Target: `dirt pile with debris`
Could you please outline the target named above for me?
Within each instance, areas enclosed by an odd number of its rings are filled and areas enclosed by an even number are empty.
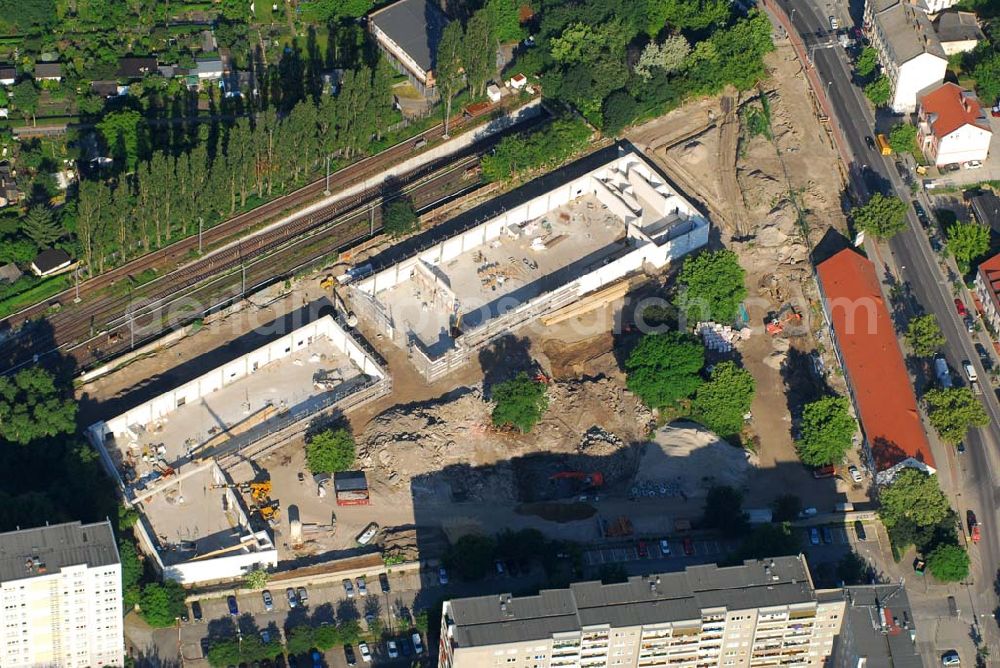
[[[483,396],[482,386],[463,388],[436,401],[394,408],[374,418],[358,437],[358,460],[371,478],[390,487],[410,489],[413,495],[463,501],[510,501],[548,498],[546,486],[552,475],[561,471],[600,471],[607,486],[630,479],[638,463],[638,445],[645,440],[653,421],[651,412],[618,382],[606,377],[549,383],[549,409],[529,435],[493,429],[490,418],[492,406]]]

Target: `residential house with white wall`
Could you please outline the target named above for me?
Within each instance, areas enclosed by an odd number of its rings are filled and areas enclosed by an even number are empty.
[[[925,156],[937,165],[962,164],[972,161],[982,162],[987,158],[992,135],[986,113],[973,92],[963,89],[954,83],[945,83],[920,95],[918,115],[918,143]]]

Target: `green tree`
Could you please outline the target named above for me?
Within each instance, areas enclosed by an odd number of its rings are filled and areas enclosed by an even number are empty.
[[[331,625],[323,625],[313,630],[312,637],[314,646],[321,650],[326,651],[341,643],[342,639],[338,627]]]
[[[123,609],[126,613],[131,610],[139,603],[140,593],[139,583],[144,573],[143,563],[139,558],[135,543],[131,540],[122,538],[118,540],[118,545],[122,574]]]
[[[502,139],[492,154],[484,157],[481,162],[484,178],[489,181],[506,181],[526,170],[557,165],[582,150],[588,145],[591,135],[590,128],[577,118],[563,117],[532,131],[507,136]]]
[[[463,40],[461,59],[464,65],[465,74],[472,97],[484,95],[487,84],[496,74],[496,54],[498,46],[498,42],[492,27],[488,10],[483,9],[474,13],[467,24]]]
[[[745,283],[745,272],[740,265],[736,254],[729,250],[711,251],[686,258],[677,279],[679,289],[674,303],[689,325],[699,321],[715,321],[729,324],[736,318],[740,304],[747,294]]]
[[[680,70],[691,50],[690,45],[683,35],[670,35],[661,43],[653,41],[647,44],[634,67],[635,73],[645,81],[649,81],[653,76],[655,70],[660,70],[666,74],[670,74]]]
[[[968,272],[974,260],[984,255],[989,251],[990,243],[990,228],[975,222],[955,222],[946,229],[947,239],[946,248],[955,258],[959,268],[962,273]]]
[[[969,387],[955,387],[953,388],[936,388],[928,391],[924,397],[928,410],[929,421],[936,430],[943,441],[953,444],[959,443],[965,436],[969,428],[989,425],[989,417],[979,400],[975,396]]]
[[[914,153],[917,147],[916,143],[917,131],[916,127],[907,123],[899,123],[892,127],[888,139],[891,149],[897,153]]]
[[[120,504],[118,508],[118,526],[119,532],[133,528],[138,521],[140,516],[138,510],[133,506],[127,506],[124,504]]]
[[[945,344],[946,340],[934,315],[927,314],[912,318],[908,324],[905,339],[918,357],[930,357],[937,353]]]
[[[444,562],[450,570],[458,573],[464,580],[479,580],[483,578],[491,571],[496,549],[494,538],[480,534],[466,534],[457,540],[447,551],[444,558]]]
[[[801,546],[800,532],[792,529],[788,522],[770,524],[763,524],[753,527],[744,538],[737,553],[737,558],[741,561],[748,559],[760,559],[798,554]]]
[[[0,437],[10,442],[24,445],[41,438],[69,434],[77,430],[75,421],[77,406],[72,399],[65,398],[61,389],[57,387],[54,376],[42,367],[33,366],[23,369],[13,376],[0,376]]]
[[[879,238],[889,239],[906,228],[906,204],[899,198],[895,196],[886,197],[879,193],[875,193],[866,204],[855,207],[851,210],[850,215],[858,229]]]
[[[881,506],[878,512],[887,529],[893,528],[896,524],[906,520],[912,521],[918,527],[935,525],[947,516],[951,511],[948,500],[940,488],[936,478],[916,469],[906,468],[897,474],[890,484],[884,487],[880,493]]]
[[[524,433],[530,432],[533,427],[539,420],[548,407],[547,389],[545,383],[530,378],[525,372],[521,372],[513,379],[498,384],[492,388],[491,393],[494,405],[491,417],[493,425],[497,427],[513,427]]]
[[[666,24],[678,30],[701,31],[715,24],[721,25],[725,23],[730,13],[729,3],[725,0],[647,0],[646,7],[649,23],[646,29],[648,34],[655,36]]]
[[[25,79],[13,87],[11,101],[13,105],[21,114],[26,122],[28,118],[32,118],[32,125],[36,125],[34,119],[39,99],[39,93],[32,79]]]
[[[749,526],[747,514],[742,510],[743,495],[737,490],[729,486],[716,486],[709,489],[706,499],[702,521],[704,526],[718,530],[728,536],[735,536],[743,534]]]
[[[867,77],[874,72],[878,66],[877,51],[872,46],[865,46],[859,55],[855,64],[855,71],[861,77]]]
[[[484,7],[488,14],[494,36],[502,43],[518,42],[526,36],[526,32],[520,23],[520,10],[522,5],[529,4],[520,0],[487,0]]]
[[[332,429],[326,429],[312,436],[306,446],[306,453],[307,465],[313,474],[337,472],[347,470],[354,466],[356,456],[354,439],[350,431],[345,426]]]
[[[397,238],[418,230],[420,226],[419,216],[410,199],[405,197],[401,197],[391,201],[383,209],[383,229],[391,236]]]
[[[240,651],[240,645],[238,639],[232,639],[217,640],[210,646],[207,658],[210,665],[214,668],[224,668],[231,665],[235,666],[241,662],[243,657]],[[304,650],[308,651],[309,647]]]
[[[646,334],[630,354],[625,363],[628,389],[633,392],[649,406],[655,408],[665,407],[692,395],[703,382],[700,373],[704,363],[704,349],[697,339],[679,332],[673,331],[662,334]]]
[[[151,583],[143,587],[139,602],[142,617],[151,627],[160,628],[172,626],[178,618],[186,612],[185,595],[184,589],[176,582],[168,580],[162,583]]]
[[[771,505],[774,522],[784,522],[797,520],[802,507],[802,502],[800,498],[793,494],[782,494],[775,499]]]
[[[886,106],[891,98],[891,82],[885,75],[881,75],[876,79],[865,86],[864,91],[867,98],[877,107]]]
[[[111,156],[122,163],[130,173],[135,170],[139,156],[139,132],[142,121],[142,114],[136,110],[115,111],[106,115],[96,126],[110,152]]]
[[[737,366],[735,362],[725,361],[716,365],[711,374],[709,381],[701,385],[696,391],[691,405],[693,417],[723,438],[733,438],[741,432],[745,414],[749,412],[755,393],[755,382],[753,377],[748,371]]]
[[[40,248],[47,248],[65,235],[65,231],[61,225],[55,218],[51,209],[42,203],[31,207],[22,221],[21,226],[22,231]]]
[[[968,553],[960,545],[950,544],[941,544],[927,556],[927,567],[935,578],[941,582],[959,582],[968,577],[970,562]]]
[[[244,587],[253,590],[261,590],[265,588],[269,579],[269,574],[264,570],[258,568],[246,573],[243,579]]]
[[[314,645],[313,628],[304,624],[293,628],[286,634],[286,642],[288,653],[291,655],[306,654]]]
[[[842,461],[845,455],[852,445],[852,438],[857,429],[857,425],[850,413],[848,400],[844,397],[835,396],[824,397],[805,405],[802,416],[801,437],[796,444],[799,456],[803,463],[809,466],[822,466]]]
[[[991,103],[1000,98],[1000,52],[993,51],[980,60],[972,70],[971,74],[976,82],[976,89],[981,99]]]
[[[453,21],[445,27],[438,45],[436,56],[436,62],[434,74],[437,86],[445,103],[444,135],[447,136],[453,98],[462,87],[462,55],[464,35],[461,23],[457,21]]]
[[[422,609],[414,614],[414,626],[422,633],[426,635],[429,629],[429,614],[427,609]]]
[[[868,579],[867,575],[870,567],[867,561],[854,552],[849,552],[841,558],[837,565],[837,578],[846,585],[858,585],[867,583]]]

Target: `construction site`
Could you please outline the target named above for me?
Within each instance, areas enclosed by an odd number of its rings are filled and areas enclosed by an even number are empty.
[[[620,280],[648,266],[655,272],[708,243],[710,222],[684,198],[654,168],[625,143],[599,151],[510,194],[513,203],[491,217],[407,259],[397,262],[350,286],[349,291],[355,311],[410,354],[411,359],[428,381],[436,380],[469,361],[472,355],[496,338],[531,323],[549,324],[548,316],[573,303],[579,310],[582,299],[595,309],[623,296],[628,287]]]
[[[165,575],[186,584],[232,578],[254,565],[277,565],[272,535],[281,513],[266,471],[253,463],[294,436],[303,434],[314,419],[338,414],[389,393],[392,384],[380,361],[329,315],[323,315],[302,327],[106,421],[98,421],[87,430],[90,439],[100,453],[105,466],[122,487],[126,500],[143,511],[139,532],[145,547],[155,556]]]

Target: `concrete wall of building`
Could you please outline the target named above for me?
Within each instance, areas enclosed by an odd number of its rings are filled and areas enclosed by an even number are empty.
[[[891,106],[896,113],[913,113],[917,107],[917,94],[924,89],[942,82],[947,68],[947,60],[928,53],[924,53],[898,66],[898,74],[894,82]]]
[[[995,331],[1000,332],[1000,312],[997,308],[993,297],[985,283],[981,274],[977,274],[975,280],[975,285],[976,293],[983,307],[985,319],[991,324]]]
[[[168,414],[180,406],[195,401],[247,376],[256,372],[267,365],[291,355],[309,346],[316,337],[325,337],[366,374],[379,378],[384,377],[384,372],[376,361],[369,355],[329,316],[324,316],[266,345],[225,364],[185,384],[164,393],[106,422],[106,431],[118,436],[125,433],[130,426],[143,427]]]
[[[933,158],[936,165],[942,165],[972,161],[986,161],[989,151],[992,133],[974,125],[967,124],[940,139],[936,146],[936,153]]]

